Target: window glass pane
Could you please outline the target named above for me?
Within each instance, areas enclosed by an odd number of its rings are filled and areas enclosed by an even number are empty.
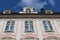
[[[9,28],[8,24],[5,29],[6,32]]]
[[[25,26],[25,31],[28,31],[28,26]]]
[[[10,21],[10,23],[16,23],[14,21]]]
[[[50,23],[50,21],[46,21],[49,23]]]
[[[43,22],[44,23],[46,23],[45,19]]]
[[[28,23],[28,21],[25,21],[25,23]]]
[[[9,23],[10,23],[10,21],[6,22]]]
[[[44,26],[44,30],[48,30],[47,26]]]
[[[12,21],[10,27],[10,28],[13,32],[14,28],[15,21]]]
[[[31,10],[30,9],[26,9],[26,13],[31,13]]]
[[[47,20],[50,31],[51,30],[53,30],[52,26],[49,20],[48,22]]]
[[[48,27],[46,21],[44,19],[43,23],[44,27],[44,30],[48,30]]]
[[[53,25],[49,24],[49,28],[52,30],[53,30],[52,26]]]
[[[13,24],[10,28],[10,30],[12,30],[13,32],[14,28],[14,26]]]
[[[34,22],[30,21],[28,22],[32,23]]]
[[[34,30],[32,25],[31,27],[30,25],[30,30],[34,31],[32,30]]]
[[[30,21],[30,30],[34,31],[32,30],[34,30],[33,25],[33,21]]]
[[[25,31],[28,31],[28,21],[25,21]]]

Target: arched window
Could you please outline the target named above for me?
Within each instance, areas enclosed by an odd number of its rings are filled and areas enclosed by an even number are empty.
[[[26,13],[31,13],[31,9],[26,9]]]

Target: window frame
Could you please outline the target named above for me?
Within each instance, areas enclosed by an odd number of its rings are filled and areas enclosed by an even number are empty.
[[[25,21],[25,27],[24,28],[25,28],[25,32],[33,32],[34,31],[33,21],[32,20],[27,20]],[[27,25],[28,29],[26,29],[26,25]],[[26,22],[28,22],[26,23]],[[32,23],[31,22],[32,22]],[[27,24],[28,24],[28,25]]]
[[[50,20],[42,20],[46,22],[45,25],[43,22],[44,31],[47,32],[53,32],[53,28]],[[45,27],[46,24],[47,30]],[[49,21],[49,22],[48,23],[48,21]]]
[[[31,13],[31,9],[26,9],[26,13]]]
[[[5,31],[6,32],[14,32],[15,20],[8,20],[6,24]],[[8,28],[7,29],[7,27],[8,27]]]

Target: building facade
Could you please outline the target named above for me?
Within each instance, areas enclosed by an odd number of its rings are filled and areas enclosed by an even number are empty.
[[[49,10],[41,10],[41,12],[37,12],[32,8],[28,7],[24,7],[22,11],[20,12],[13,12],[9,10],[6,10],[2,12],[0,12],[0,40],[60,40],[60,14],[58,13],[54,13],[53,11]]]

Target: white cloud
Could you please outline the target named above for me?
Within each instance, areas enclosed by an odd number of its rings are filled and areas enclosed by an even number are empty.
[[[55,4],[54,0],[49,0],[49,2],[51,5],[55,5]]]
[[[35,10],[39,11],[40,9],[46,7],[44,6],[49,4],[47,3],[49,2],[53,7],[55,5],[55,1],[53,0],[48,0],[48,2],[46,1],[36,0],[20,0],[20,1],[13,9],[15,10],[16,8],[18,12],[18,9],[17,8],[28,6],[34,8],[35,8]]]
[[[47,5],[47,2],[44,2],[36,0],[22,0],[17,4],[19,5],[15,6],[15,10],[17,7],[23,6],[21,7],[28,6],[35,8],[36,10],[40,10],[40,8],[44,8],[45,5]]]

